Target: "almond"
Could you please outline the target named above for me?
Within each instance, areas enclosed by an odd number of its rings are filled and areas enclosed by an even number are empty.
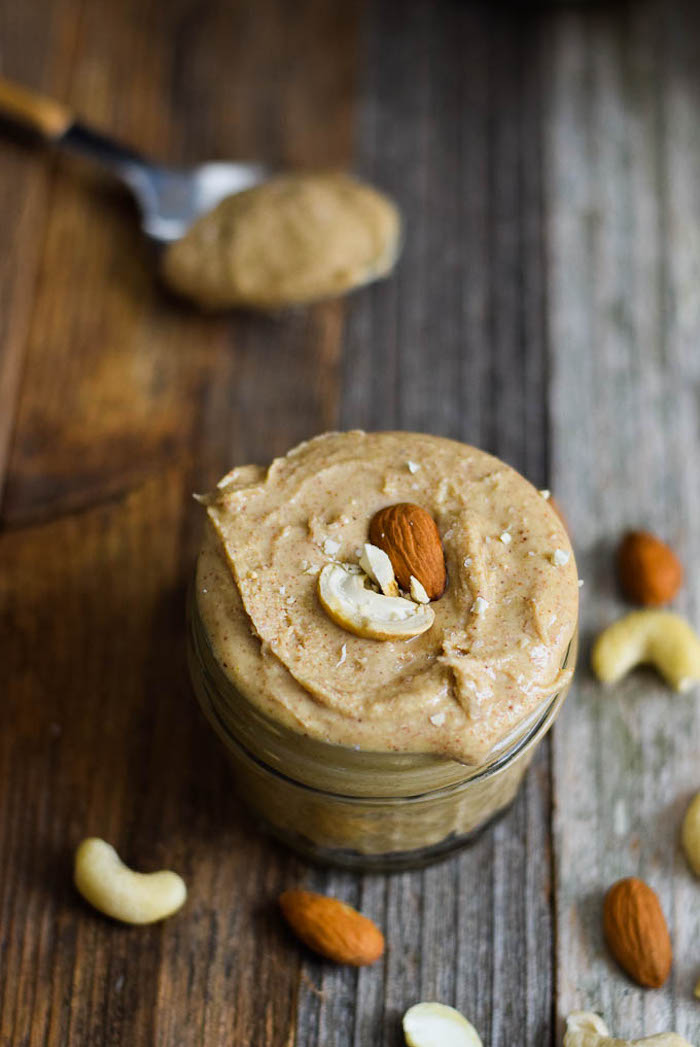
[[[621,586],[625,594],[631,601],[647,606],[661,606],[671,601],[678,591],[683,581],[683,567],[671,548],[651,533],[642,531],[632,531],[626,534],[618,550],[618,572]]]
[[[369,530],[370,542],[386,552],[390,559],[398,582],[404,591],[410,592],[411,575],[418,580],[431,600],[439,599],[443,595],[447,580],[443,547],[437,526],[431,515],[424,509],[412,503],[399,503],[378,511],[371,520]]]
[[[280,897],[279,902],[284,917],[297,936],[311,949],[336,963],[362,966],[371,964],[381,957],[384,951],[384,936],[372,921],[338,899],[299,889],[285,891]]]
[[[604,901],[603,920],[604,935],[610,951],[623,969],[641,986],[655,988],[661,987],[669,976],[672,960],[672,948],[664,915],[657,895],[645,882],[630,876],[615,883],[608,891]]]

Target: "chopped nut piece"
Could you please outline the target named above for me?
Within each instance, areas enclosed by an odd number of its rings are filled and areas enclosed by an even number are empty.
[[[413,600],[422,604],[428,604],[430,599],[424,587],[415,576],[411,575],[410,580],[410,594]]]
[[[478,615],[482,615],[488,607],[489,605],[487,600],[481,596],[477,596],[472,606],[472,612]]]
[[[340,667],[346,661],[347,653],[347,644],[343,643],[341,647],[341,655],[337,663],[336,662],[336,667]]]
[[[548,489],[540,489],[539,493],[545,500],[549,500],[551,497],[551,491]]]
[[[507,531],[503,531],[500,536],[500,540],[503,544],[507,545],[512,542],[512,535]]]
[[[552,554],[552,561],[555,566],[565,566],[569,561],[570,557],[570,553],[557,547]]]
[[[446,715],[443,711],[430,716],[430,722],[435,726],[441,726],[445,723]]]
[[[399,595],[398,585],[395,578],[394,571],[390,558],[383,550],[369,543],[365,543],[359,562],[361,567],[374,583],[378,585],[385,596],[395,597]]]
[[[327,537],[323,544],[323,553],[329,556],[334,556],[338,552],[341,547],[341,542]]]
[[[407,464],[408,469],[411,474],[415,474],[419,471],[421,467],[419,464],[412,461],[408,461]]]

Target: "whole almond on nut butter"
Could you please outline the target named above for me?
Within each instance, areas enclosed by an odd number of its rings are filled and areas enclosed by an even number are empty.
[[[384,939],[382,933],[372,921],[338,899],[299,889],[285,891],[280,897],[279,902],[284,917],[297,936],[311,949],[336,963],[362,966],[374,963],[384,953]]]
[[[415,577],[424,588],[430,600],[439,599],[444,593],[447,580],[443,547],[436,523],[426,510],[412,503],[399,503],[380,510],[372,518],[369,528],[369,539],[372,544],[384,550],[390,558],[398,582],[404,591],[410,592],[411,576]]]
[[[612,954],[623,969],[641,986],[655,988],[661,987],[669,976],[672,960],[672,949],[666,922],[656,893],[645,882],[633,877],[620,880],[611,887],[605,897],[603,915],[603,927],[605,939]]]
[[[624,593],[631,601],[647,606],[661,606],[671,601],[678,591],[683,581],[683,568],[672,549],[650,532],[632,531],[625,536],[618,550],[618,570],[620,583]]]

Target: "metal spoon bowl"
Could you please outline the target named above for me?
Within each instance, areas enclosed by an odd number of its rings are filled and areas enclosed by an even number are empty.
[[[140,209],[142,229],[147,237],[161,247],[182,237],[197,217],[209,211],[224,198],[265,181],[272,172],[267,166],[257,163],[211,162],[189,167],[169,167],[155,164],[146,157],[82,123],[62,104],[0,77],[0,114],[38,133],[46,142],[85,156],[99,164],[126,185],[135,198]]]

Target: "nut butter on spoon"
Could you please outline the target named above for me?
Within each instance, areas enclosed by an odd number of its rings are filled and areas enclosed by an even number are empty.
[[[186,168],[165,167],[79,121],[66,106],[0,76],[0,114],[40,135],[45,142],[83,155],[103,166],[128,187],[139,205],[144,234],[162,250],[162,277],[172,289],[208,311],[236,307],[271,309],[306,303],[338,295],[390,273],[399,252],[401,219],[393,202],[371,187],[340,172],[316,172],[272,175],[270,169],[261,163],[212,162]]]

